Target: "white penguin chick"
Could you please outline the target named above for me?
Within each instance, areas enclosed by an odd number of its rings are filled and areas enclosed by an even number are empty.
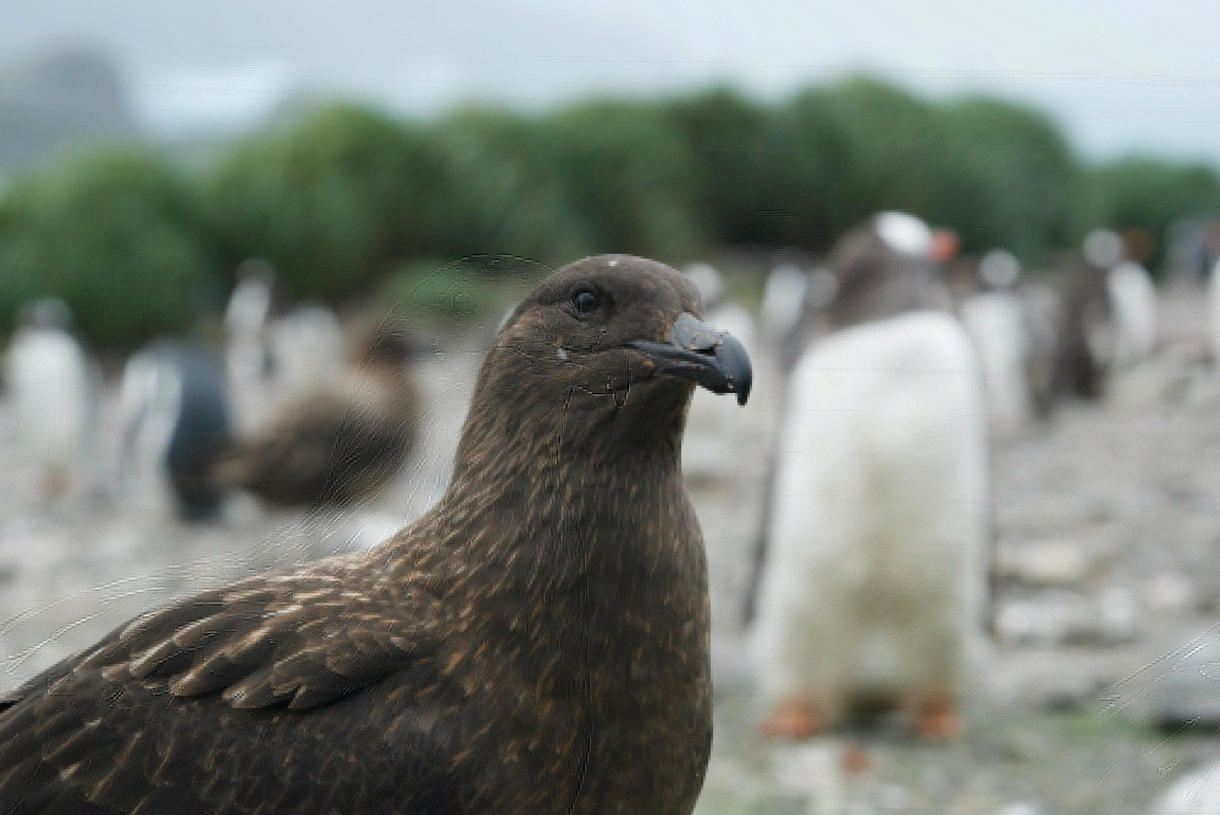
[[[982,643],[989,500],[984,405],[976,359],[961,323],[947,313],[917,311],[844,329],[815,343],[798,361],[790,379],[788,409],[782,427],[770,539],[753,639],[759,683],[771,711],[762,728],[767,735],[804,738],[865,707],[897,707],[910,717],[918,732],[930,737],[949,737],[960,728],[957,706]]]
[[[49,497],[64,494],[85,471],[94,429],[97,397],[89,362],[81,345],[68,330],[71,321],[69,309],[60,299],[47,298],[28,305],[23,311],[21,326],[10,341],[5,362],[5,379],[13,409],[19,455],[37,474],[42,495]]]

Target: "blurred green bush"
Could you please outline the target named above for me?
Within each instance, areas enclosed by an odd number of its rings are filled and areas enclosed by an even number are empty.
[[[1078,236],[1081,219],[1077,210],[1081,175],[1072,152],[1053,124],[1039,112],[1002,102],[977,98],[937,105],[917,99],[895,87],[873,79],[854,78],[823,88],[808,89],[779,106],[761,106],[724,87],[670,101],[668,111],[698,159],[701,211],[719,245],[795,246],[824,252],[843,231],[876,210],[903,209],[959,231],[965,251],[985,251],[1001,244],[1034,262],[1049,249],[1066,246]]]
[[[167,162],[149,153],[109,149],[64,160],[47,171],[14,184],[4,200],[0,217],[0,322],[8,330],[22,304],[38,296],[57,295],[67,302],[80,329],[95,343],[126,347],[158,333],[180,329],[223,300],[213,236],[208,233],[196,187]]]
[[[439,329],[457,324],[480,323],[490,325],[492,329],[554,269],[550,266],[529,259],[501,254],[467,256],[454,260],[422,259],[411,262],[387,275],[377,292],[377,302],[381,308],[418,318]]]
[[[433,204],[444,211],[435,254],[457,257],[478,253],[500,253],[555,262],[587,254],[594,241],[585,218],[570,205],[564,178],[552,158],[549,136],[541,120],[513,112],[490,109],[462,109],[437,123],[436,132],[446,149],[452,183]]]
[[[541,119],[537,144],[544,160],[558,174],[566,204],[583,225],[582,235],[591,253],[626,252],[677,262],[706,246],[709,235],[705,233],[698,218],[696,167],[688,147],[656,105],[622,100],[600,100],[568,107]]]
[[[1213,215],[1220,209],[1220,179],[1212,168],[1201,164],[1176,163],[1149,157],[1128,157],[1087,170],[1088,183],[1084,185],[1082,209],[1085,224],[1090,227],[1107,227],[1120,230],[1136,228],[1148,230],[1157,242],[1149,262],[1154,269],[1159,265],[1164,253],[1167,230],[1173,222],[1184,216],[1200,214]]]
[[[953,162],[969,180],[969,193],[946,198],[939,220],[958,229],[965,251],[982,252],[1002,245],[1030,262],[1043,263],[1048,250],[1070,246],[1079,240],[1080,222],[1077,204],[1082,178],[1074,156],[1056,126],[1040,112],[1005,102],[975,98],[943,105],[941,114],[951,138],[945,146],[957,154]]]
[[[462,109],[434,121],[406,121],[350,103],[323,105],[295,124],[245,139],[189,177],[154,155],[108,151],[60,163],[16,183],[0,204],[0,321],[9,324],[22,301],[47,292],[64,296],[95,343],[122,345],[181,326],[220,301],[240,260],[258,254],[275,264],[287,294],[333,301],[374,294],[402,299],[425,313],[451,309],[454,286],[480,301],[494,296],[495,263],[465,281],[466,266],[431,260],[505,255],[555,265],[589,252],[635,252],[677,263],[722,250],[768,251],[789,247],[823,253],[843,230],[878,209],[903,209],[958,231],[969,253],[1005,245],[1030,264],[1075,244],[1090,226],[1143,227],[1157,240],[1177,217],[1220,210],[1220,181],[1212,168],[1141,157],[1085,167],[1047,116],[1026,107],[980,97],[933,103],[875,79],[855,78],[805,90],[781,102],[762,103],[724,86],[659,100],[595,99],[536,115],[484,107]]]
[[[405,125],[383,114],[346,104],[322,109],[285,133],[257,137],[239,145],[217,167],[210,182],[209,202],[224,254],[232,266],[243,257],[262,256],[274,264],[286,289],[295,295],[335,299],[371,282],[395,260],[429,249],[429,233],[440,216],[433,208],[434,196],[447,185],[445,154],[435,136],[424,127]]]

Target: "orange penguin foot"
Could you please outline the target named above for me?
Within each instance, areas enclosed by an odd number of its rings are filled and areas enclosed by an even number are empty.
[[[922,738],[941,741],[953,738],[960,734],[963,726],[961,718],[953,702],[941,699],[923,701],[917,706],[914,727],[916,734]]]
[[[806,702],[792,699],[779,704],[760,725],[760,732],[768,738],[801,740],[809,738],[823,731],[825,725],[823,719],[814,706]]]

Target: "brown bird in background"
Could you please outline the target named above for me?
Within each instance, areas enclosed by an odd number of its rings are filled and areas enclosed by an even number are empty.
[[[369,497],[387,484],[401,469],[408,457],[414,439],[419,410],[418,394],[409,371],[410,348],[405,336],[393,326],[383,325],[369,331],[341,378],[297,395],[282,405],[252,437],[239,441],[219,456],[211,474],[214,482],[220,488],[241,488],[270,503],[285,506],[313,506],[343,504]]]
[[[481,368],[446,495],[426,516],[376,548],[230,584],[143,615],[0,700],[0,802],[7,815],[42,813],[415,813],[444,814],[691,813],[702,784],[712,738],[707,575],[701,532],[680,478],[680,439],[694,384],[746,401],[751,377],[748,357],[737,340],[700,323],[698,294],[683,276],[663,264],[628,256],[601,256],[576,262],[553,274],[520,305],[498,335]]]

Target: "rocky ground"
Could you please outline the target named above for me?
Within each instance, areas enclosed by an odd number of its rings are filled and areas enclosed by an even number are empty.
[[[1196,293],[1174,290],[1162,302],[1163,335],[1156,357],[1118,376],[1103,404],[1065,403],[1052,419],[995,446],[996,550],[995,639],[976,691],[965,707],[966,733],[951,744],[913,742],[887,722],[865,731],[840,732],[800,745],[766,743],[754,734],[760,711],[741,659],[740,633],[722,624],[716,650],[719,691],[714,759],[698,813],[992,813],[1002,815],[1204,812],[1220,776],[1210,765],[1220,751],[1220,634],[1216,608],[1220,590],[1220,373],[1210,363],[1203,338],[1205,312]],[[705,525],[714,568],[729,550],[736,565],[743,561],[720,524]],[[1163,800],[1163,789],[1183,778],[1179,809]],[[731,594],[723,569],[714,589]]]
[[[996,640],[976,692],[966,706],[967,731],[952,744],[932,745],[910,741],[885,722],[866,731],[838,732],[804,744],[767,744],[754,734],[758,716],[737,622],[763,502],[764,480],[779,396],[773,362],[758,353],[756,393],[728,444],[720,435],[724,417],[694,417],[687,446],[712,453],[691,462],[690,484],[707,536],[713,591],[718,732],[700,815],[739,813],[967,813],[1020,815],[1148,813],[1172,782],[1206,783],[1206,764],[1220,753],[1220,735],[1202,726],[1220,718],[1220,516],[1220,373],[1209,364],[1202,339],[1204,308],[1197,293],[1174,291],[1163,297],[1163,337],[1157,357],[1118,377],[1104,404],[1066,404],[1048,424],[1033,426],[995,449],[997,524]],[[101,446],[93,489],[49,507],[36,500],[30,475],[12,455],[12,417],[0,410],[0,683],[10,687],[146,608],[221,581],[374,542],[430,505],[443,489],[479,355],[470,344],[450,348],[421,363],[420,376],[428,402],[424,439],[412,467],[387,494],[355,513],[306,515],[268,511],[239,499],[219,525],[185,526],[172,519],[156,496],[118,495],[106,445]]]

